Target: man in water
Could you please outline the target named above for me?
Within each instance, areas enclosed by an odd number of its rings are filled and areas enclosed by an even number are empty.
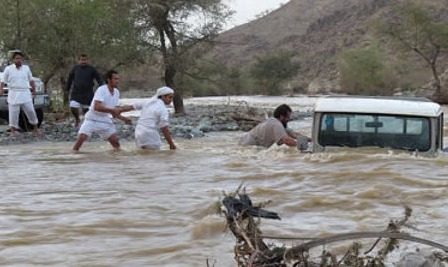
[[[112,121],[112,117],[122,120],[127,124],[131,124],[131,119],[121,116],[122,110],[118,107],[119,101],[119,92],[117,88],[119,77],[117,71],[111,70],[106,73],[105,77],[108,84],[99,87],[95,93],[89,111],[86,113],[85,118],[79,130],[77,140],[73,147],[73,151],[78,151],[84,142],[94,133],[98,133],[103,138],[108,140],[115,150],[119,150],[120,146],[115,127]]]
[[[171,104],[174,94],[174,90],[169,87],[165,86],[158,89],[153,97],[148,100],[143,100],[135,102],[132,106],[125,106],[121,108],[122,112],[133,110],[141,110],[141,114],[135,129],[135,142],[137,147],[144,149],[160,150],[161,146],[161,140],[159,130],[160,129],[171,150],[177,149],[174,143],[170,132],[168,128],[169,122],[169,114],[166,105]]]
[[[282,104],[275,109],[273,116],[255,127],[250,131],[244,134],[239,141],[239,145],[246,146],[254,145],[268,148],[274,144],[280,145],[284,144],[291,147],[297,147],[301,150],[305,150],[298,145],[304,146],[302,141],[310,142],[311,138],[303,136],[287,128],[287,124],[291,118],[292,109],[287,104]],[[298,143],[298,138],[300,138],[300,142]]]

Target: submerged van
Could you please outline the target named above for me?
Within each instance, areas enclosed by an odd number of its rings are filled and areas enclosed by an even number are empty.
[[[318,100],[315,105],[312,132],[313,144],[312,148],[313,152],[323,152],[331,148],[342,147],[374,147],[387,148],[411,151],[418,151],[419,155],[434,156],[443,148],[443,113],[440,105],[425,98],[411,97],[379,97],[357,96],[328,96]]]

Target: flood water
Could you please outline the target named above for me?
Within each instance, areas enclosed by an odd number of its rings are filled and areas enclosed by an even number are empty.
[[[390,219],[402,219],[403,205],[408,205],[414,210],[410,221],[415,229],[409,231],[414,235],[447,245],[448,213],[448,157],[424,158],[387,151],[380,152],[349,150],[335,153],[305,154],[291,148],[274,146],[268,149],[239,147],[236,144],[241,132],[208,133],[206,137],[188,140],[176,139],[177,151],[144,152],[136,150],[133,143],[122,143],[122,151],[114,153],[107,142],[89,142],[84,145],[80,154],[70,153],[71,143],[40,143],[0,147],[0,266],[206,266],[207,259],[216,266],[236,266],[233,257],[234,237],[226,230],[224,217],[216,214],[215,203],[223,197],[223,192],[233,192],[243,182],[254,202],[272,200],[267,209],[280,213],[281,221],[262,220],[261,228],[266,236],[313,237],[358,231],[380,231],[385,229]],[[311,131],[309,118],[292,123],[296,128],[309,135]],[[269,240],[287,245],[298,244],[303,241]],[[403,243],[410,247],[417,244]]]

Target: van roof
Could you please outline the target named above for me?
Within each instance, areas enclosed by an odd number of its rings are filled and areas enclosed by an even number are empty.
[[[438,117],[442,112],[440,105],[429,100],[429,99],[421,97],[394,97],[372,96],[327,96],[318,100],[315,105],[314,111],[319,112],[355,113],[372,114],[389,114],[410,116],[433,117]]]

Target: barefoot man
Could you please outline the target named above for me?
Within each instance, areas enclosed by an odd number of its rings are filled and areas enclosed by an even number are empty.
[[[112,117],[122,120],[127,124],[131,124],[132,123],[130,119],[122,116],[119,114],[122,112],[118,106],[119,102],[119,92],[117,88],[119,77],[117,71],[111,70],[105,74],[106,84],[99,87],[95,93],[88,112],[86,113],[85,118],[79,130],[77,140],[73,147],[73,151],[78,151],[82,145],[93,133],[97,133],[105,139],[107,139],[114,149],[115,150],[119,150],[120,146],[117,134],[116,133],[115,125],[113,124]]]
[[[7,102],[8,100],[9,119],[10,133],[13,137],[19,129],[20,131],[19,120],[20,109],[22,108],[31,125],[33,125],[34,134],[38,137],[42,137],[38,127],[38,118],[37,118],[32,99],[36,93],[34,81],[32,79],[32,74],[30,68],[26,65],[22,65],[23,55],[20,51],[15,51],[13,55],[14,63],[6,67],[3,73],[3,80],[0,85],[0,95],[2,95],[4,91],[4,87],[6,84],[9,88]]]

